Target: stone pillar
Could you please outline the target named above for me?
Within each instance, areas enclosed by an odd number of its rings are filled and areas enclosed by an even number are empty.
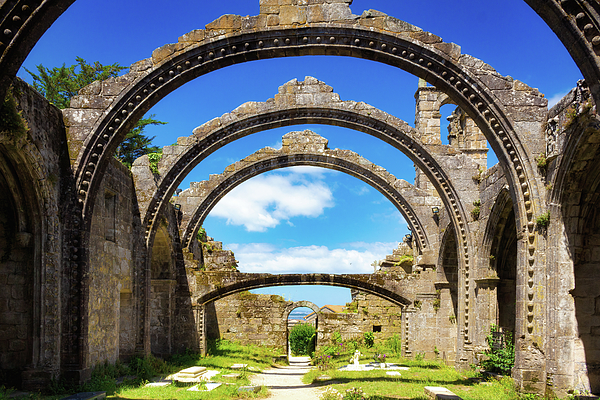
[[[476,287],[476,302],[477,308],[476,312],[477,318],[473,340],[475,344],[483,349],[487,347],[485,339],[489,332],[490,326],[498,323],[497,288],[500,282],[498,277],[493,276],[475,279]]]
[[[415,316],[416,310],[412,306],[404,309],[402,313],[402,344],[403,342],[402,351],[402,356],[409,358],[413,357],[413,344],[412,342],[414,334],[413,329],[414,329],[411,325],[413,317]]]
[[[432,86],[427,86],[427,84],[423,79],[419,79],[419,86],[415,94],[416,105],[415,118],[415,127],[421,137],[421,142],[426,145],[441,145],[441,128],[440,99],[442,96],[447,97],[444,93]],[[432,195],[437,196],[437,192],[429,180],[420,169],[416,168],[415,184],[418,188],[426,190]]]
[[[196,325],[196,330],[198,333],[198,344],[201,356],[205,356],[207,351],[206,334],[206,324],[204,323],[205,309],[205,305],[197,305],[193,307],[193,312]]]
[[[450,282],[446,281],[440,281],[435,283],[438,304],[436,312],[437,322],[437,334],[436,347],[439,352],[439,357],[448,365],[454,366],[456,358],[456,340],[457,332],[456,317],[452,301],[452,297],[450,287]]]

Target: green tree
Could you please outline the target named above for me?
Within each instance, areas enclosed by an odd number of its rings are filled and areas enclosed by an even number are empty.
[[[130,168],[135,159],[143,155],[151,153],[162,153],[162,149],[152,145],[152,141],[155,137],[150,138],[143,134],[144,128],[149,125],[163,125],[167,123],[160,121],[154,119],[155,115],[153,114],[150,116],[140,119],[134,128],[126,134],[124,141],[119,145],[115,153],[115,157],[128,167]]]
[[[112,77],[116,77],[120,71],[126,68],[117,63],[105,66],[98,62],[90,64],[80,57],[76,57],[76,64],[67,67],[64,63],[61,67],[47,68],[40,64],[36,66],[39,75],[25,69],[33,77],[33,87],[37,90],[49,101],[61,109],[69,108],[72,97],[76,95],[80,89],[98,80],[102,81]]]
[[[311,324],[307,323],[300,323],[291,328],[289,333],[289,337],[290,347],[293,355],[310,355],[314,350],[314,341],[316,333],[315,327]]]
[[[61,67],[47,68],[41,64],[36,66],[38,74],[25,69],[33,78],[33,87],[37,90],[49,101],[61,109],[69,108],[73,96],[77,95],[79,90],[97,80],[101,81],[109,78],[118,76],[119,72],[126,68],[117,63],[104,66],[98,62],[90,64],[80,57],[76,57],[76,64],[67,67],[64,63]],[[149,137],[143,134],[145,127],[149,125],[162,125],[167,123],[155,119],[153,114],[138,121],[133,129],[127,133],[125,139],[116,150],[115,157],[129,168],[135,159],[146,154],[160,152],[159,148],[151,145],[155,137]]]

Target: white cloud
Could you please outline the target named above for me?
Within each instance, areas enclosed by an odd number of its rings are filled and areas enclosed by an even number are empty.
[[[296,167],[287,175],[270,174],[257,176],[241,184],[225,196],[213,209],[210,214],[217,217],[225,218],[228,224],[245,226],[247,231],[263,232],[278,225],[282,221],[288,222],[293,217],[316,217],[321,215],[325,209],[334,205],[332,192],[326,184],[320,180],[320,176],[314,172],[315,167],[307,170]],[[305,174],[309,174],[311,179],[306,179]]]
[[[307,246],[278,249],[269,244],[256,243],[250,244],[233,244],[226,246],[234,252],[236,258],[239,262],[239,269],[244,272],[281,274],[282,273],[329,273],[333,274],[348,273],[372,273],[374,268],[370,265],[373,261],[383,259],[387,254],[391,254],[393,249],[397,247],[398,242],[386,243],[375,243],[357,242],[348,244],[347,248],[330,249],[325,246]]]
[[[548,106],[549,110],[551,108],[559,102],[562,98],[568,94],[568,91],[564,92],[558,93],[548,98]]]

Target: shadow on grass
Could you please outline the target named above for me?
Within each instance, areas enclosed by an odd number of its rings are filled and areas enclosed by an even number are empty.
[[[386,382],[412,384],[424,384],[431,385],[435,384],[440,386],[449,385],[475,386],[476,382],[468,379],[443,380],[411,378],[393,377],[360,377],[354,378],[336,377],[329,381],[316,381],[312,384],[319,384],[328,385],[333,383],[338,384],[344,384],[358,381],[363,382]]]

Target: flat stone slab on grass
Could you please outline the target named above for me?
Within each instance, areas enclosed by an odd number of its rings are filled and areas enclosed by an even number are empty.
[[[240,373],[232,373],[230,374],[223,375],[220,377],[224,378],[231,379],[238,379],[242,376],[241,375]]]
[[[177,374],[181,376],[189,376],[194,377],[198,376],[202,374],[206,371],[207,367],[195,366],[179,371]]]
[[[401,375],[400,372],[394,371],[388,371],[387,370],[386,375],[393,376],[399,376]]]
[[[358,371],[379,370],[409,370],[409,367],[403,367],[396,364],[388,364],[386,368],[381,368],[378,363],[370,363],[368,364],[358,364],[360,365],[350,364],[338,368],[338,370],[353,371]]]
[[[234,370],[247,368],[248,366],[248,364],[235,364],[231,366],[230,369],[234,369]]]
[[[162,381],[160,382],[152,382],[145,385],[144,387],[165,387],[171,385],[171,381]]]
[[[259,386],[242,386],[238,388],[238,392],[252,392],[257,393],[260,391],[261,387]]]
[[[189,391],[211,391],[222,385],[222,383],[211,382],[207,382],[204,386],[207,388],[205,389],[200,389],[199,385],[196,385],[186,390]]]
[[[441,387],[432,387],[428,386],[424,388],[426,396],[431,399],[450,400],[462,400],[461,398],[449,390],[445,388]]]
[[[165,379],[175,381],[179,383],[199,383],[203,380],[209,380],[203,376],[207,373],[206,367],[196,366],[182,370],[175,374],[169,376]]]
[[[203,375],[202,373],[201,379],[204,381],[209,381],[214,377],[220,373],[220,371],[214,370],[207,370]]]

